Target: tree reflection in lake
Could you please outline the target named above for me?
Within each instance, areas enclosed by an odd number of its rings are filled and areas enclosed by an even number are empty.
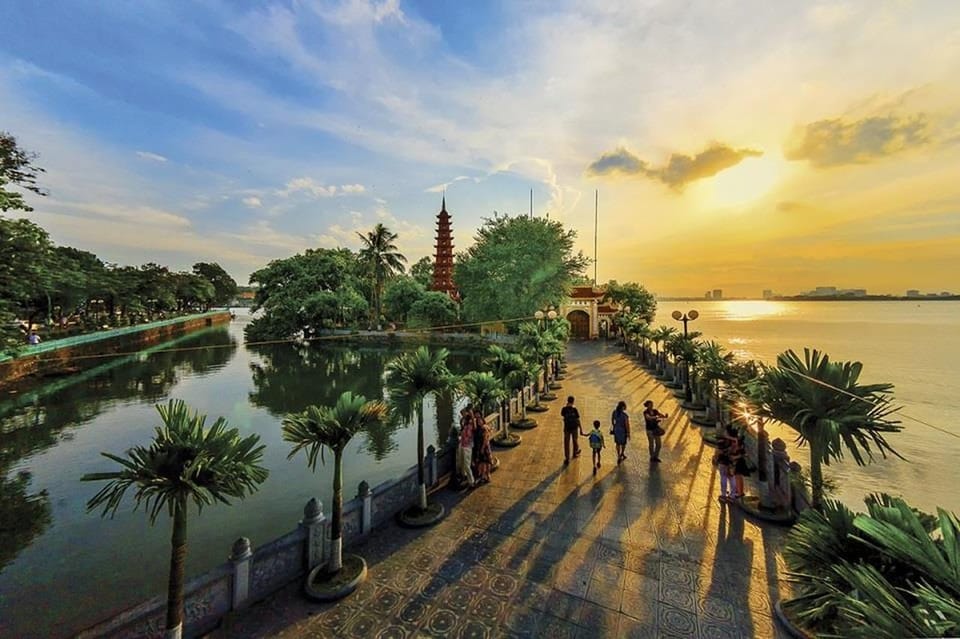
[[[72,437],[71,431],[89,422],[118,402],[133,400],[142,403],[154,403],[165,398],[183,373],[188,372],[202,376],[225,366],[236,352],[237,342],[223,327],[191,334],[131,356],[120,356],[78,373],[51,381],[39,380],[17,384],[0,403],[0,571],[51,524],[50,505],[45,491],[29,493],[30,473],[21,471],[11,477],[11,470],[28,458]],[[184,346],[187,350],[172,350]]]
[[[332,405],[341,393],[348,390],[366,397],[387,399],[384,388],[383,371],[389,361],[404,351],[402,347],[366,346],[312,343],[260,345],[247,347],[256,355],[251,365],[254,389],[248,396],[252,404],[267,410],[279,419],[288,413],[302,411],[309,405]],[[365,430],[365,450],[377,460],[382,460],[397,447],[394,434],[405,424],[387,422]],[[454,397],[448,396],[435,398],[437,422],[438,445],[445,443],[453,423]],[[461,351],[452,353],[449,362],[451,370],[456,373],[464,373],[479,365],[484,352]]]

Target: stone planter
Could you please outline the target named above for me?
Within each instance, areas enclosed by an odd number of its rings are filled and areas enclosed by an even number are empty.
[[[776,620],[789,636],[795,639],[814,639],[814,636],[795,624],[785,612],[782,607],[782,601],[778,601],[774,606],[774,615]]]
[[[343,557],[342,568],[333,579],[325,579],[326,564],[319,566],[310,571],[304,585],[305,596],[313,600],[323,602],[329,602],[341,599],[352,593],[359,585],[365,581],[367,574],[367,566],[365,561],[357,555],[345,554]]]
[[[496,436],[491,439],[491,444],[496,447],[501,448],[512,448],[518,446],[522,441],[522,437],[512,433],[506,437]]]
[[[445,509],[441,504],[435,503],[428,503],[426,509],[422,510],[416,505],[409,507],[397,514],[397,523],[403,527],[412,528],[420,528],[432,526],[439,522],[443,517],[445,513]]]
[[[537,427],[538,425],[537,421],[531,418],[526,418],[514,422],[510,422],[510,428],[512,429],[529,430]]]
[[[796,514],[791,510],[784,508],[767,508],[762,506],[758,497],[749,495],[735,502],[748,516],[767,522],[787,526],[792,525],[796,520]]]
[[[545,406],[539,405],[533,404],[535,405],[530,405],[526,407],[526,412],[540,412],[538,413],[546,412],[550,409]]]

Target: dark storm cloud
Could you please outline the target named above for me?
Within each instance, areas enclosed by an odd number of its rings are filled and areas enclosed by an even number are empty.
[[[850,122],[839,118],[816,121],[796,129],[785,146],[784,155],[789,160],[808,160],[813,166],[826,167],[869,162],[927,144],[930,140],[929,134],[930,124],[925,115],[920,114],[910,117],[887,116],[883,117],[870,117]]]
[[[740,163],[743,159],[762,155],[762,151],[746,148],[736,149],[722,143],[713,143],[707,149],[693,156],[677,153],[672,154],[668,162],[662,167],[653,167],[623,147],[604,154],[587,168],[587,174],[594,176],[623,175],[621,176],[641,176],[660,181],[678,191],[682,190],[686,185],[697,180],[711,177]]]

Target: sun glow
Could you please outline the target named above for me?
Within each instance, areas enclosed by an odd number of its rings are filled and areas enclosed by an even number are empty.
[[[708,201],[716,205],[731,206],[744,204],[755,201],[768,193],[781,181],[786,170],[786,161],[772,155],[765,155],[760,157],[744,159],[740,164],[721,172],[703,185],[709,190]]]
[[[719,314],[723,319],[733,321],[747,321],[785,314],[786,307],[782,302],[765,300],[731,300],[723,302]]]

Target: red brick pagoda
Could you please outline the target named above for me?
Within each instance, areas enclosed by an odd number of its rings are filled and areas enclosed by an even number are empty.
[[[459,294],[453,281],[454,259],[450,216],[445,207],[445,195],[442,200],[441,210],[437,217],[437,224],[433,280],[431,290],[445,293],[455,300],[459,300]]]

